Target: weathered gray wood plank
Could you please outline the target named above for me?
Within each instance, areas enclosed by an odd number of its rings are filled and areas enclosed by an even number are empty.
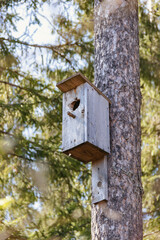
[[[97,92],[89,85],[87,85],[88,90],[87,107],[87,141],[100,148],[106,152],[110,153],[110,145],[109,126],[109,104],[107,100],[101,95]]]
[[[108,200],[108,184],[107,167],[107,156],[104,156],[103,158],[96,161],[92,163],[92,203],[97,203],[101,201]]]
[[[85,142],[85,128],[84,130],[85,125],[84,118],[85,107],[84,94],[85,85],[81,85],[77,87],[77,88],[63,94],[63,118],[62,135],[62,139],[63,151],[65,151],[76,146]],[[76,100],[74,99],[80,99],[80,103],[78,108],[74,111],[71,107],[71,103]],[[75,115],[75,118],[72,117],[68,115],[68,111],[69,112],[74,115]]]

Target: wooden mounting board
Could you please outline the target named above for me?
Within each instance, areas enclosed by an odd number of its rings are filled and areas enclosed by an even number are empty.
[[[58,83],[57,86],[63,93],[65,93],[71,90],[76,88],[78,86],[86,82],[90,85],[101,95],[111,104],[111,101],[93,84],[82,74],[81,73],[77,73],[72,76]]]
[[[92,165],[92,203],[96,204],[102,201],[107,201],[108,199],[108,184],[107,167],[107,155],[102,158],[93,162]]]

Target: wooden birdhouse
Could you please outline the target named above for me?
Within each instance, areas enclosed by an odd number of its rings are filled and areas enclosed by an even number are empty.
[[[57,86],[63,93],[63,113],[62,136],[62,143],[63,153],[71,156],[85,163],[92,161],[98,160],[106,155],[106,153],[110,153],[110,146],[109,123],[109,99],[85,77],[81,73],[77,73],[71,77],[58,83]]]

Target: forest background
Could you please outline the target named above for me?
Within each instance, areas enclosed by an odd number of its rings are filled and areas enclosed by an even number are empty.
[[[91,195],[90,187],[91,183],[91,164],[86,165],[61,153],[62,101],[62,95],[56,87],[56,83],[70,76],[76,72],[82,72],[89,80],[94,81],[94,21],[93,16],[94,0],[60,0],[56,1],[42,0],[0,0],[0,7],[0,239],[5,240],[47,239],[52,240],[67,239],[91,239],[90,227]],[[141,118],[142,122],[142,178],[144,191],[143,200],[144,240],[160,239],[160,112],[160,2],[155,0],[145,1],[140,0],[139,6],[140,66],[142,102]]]

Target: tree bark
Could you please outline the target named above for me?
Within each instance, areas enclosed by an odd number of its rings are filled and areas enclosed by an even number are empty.
[[[112,103],[110,107],[110,125],[111,147],[111,154],[108,155],[108,178],[109,198],[108,202],[102,202],[92,206],[92,240],[142,240],[142,195],[143,191],[141,183],[141,143],[140,114],[141,98],[139,76],[139,46],[138,23],[138,0],[95,0],[95,85],[108,97],[109,97]]]

